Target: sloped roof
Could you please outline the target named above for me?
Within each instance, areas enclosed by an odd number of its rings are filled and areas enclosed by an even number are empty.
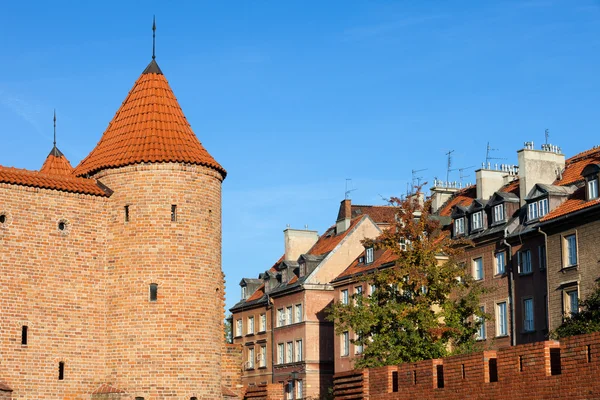
[[[514,180],[505,185],[498,190],[498,192],[507,193],[512,193],[518,197],[520,192],[520,182],[518,178]]]
[[[540,219],[540,222],[546,222],[567,214],[594,206],[600,205],[600,197],[592,200],[586,200],[586,189],[584,185],[575,191],[572,195],[559,206],[550,212]]]
[[[336,225],[334,225],[327,230],[317,241],[313,246],[307,253],[311,255],[321,255],[329,252],[333,250],[352,230],[359,223],[363,216],[361,216],[351,220],[351,223],[347,230],[339,234],[336,234]]]
[[[565,165],[565,169],[563,172],[562,177],[554,182],[554,185],[568,185],[579,181],[583,179],[581,175],[582,171],[587,165],[600,162],[600,145],[580,153],[566,160]]]
[[[46,174],[41,172],[27,170],[0,166],[0,183],[54,190],[75,193],[86,194],[106,197],[110,196],[110,191],[100,186],[96,180],[70,176]]]
[[[351,205],[351,214],[352,218],[358,217],[367,214],[376,224],[380,224],[384,223],[389,224],[394,223],[396,215],[397,208],[393,206],[381,205]]]
[[[347,277],[353,276],[374,270],[379,268],[386,264],[396,261],[397,255],[390,249],[385,249],[382,253],[377,256],[371,264],[366,264],[360,260],[365,258],[365,251],[362,252],[346,269],[333,280],[333,282],[340,280]]]
[[[443,216],[450,216],[452,212],[452,208],[457,205],[459,206],[468,207],[473,201],[476,197],[476,185],[472,185],[454,193],[440,208],[437,213],[438,215]]]
[[[213,168],[225,176],[226,172],[204,148],[192,130],[167,80],[153,60],[139,78],[118,110],[95,148],[75,169],[76,176],[84,176],[108,168],[113,168],[146,162],[179,162],[203,165]]]
[[[55,145],[49,154],[46,159],[40,170],[40,172],[47,174],[56,175],[71,176],[74,169],[68,160],[60,150],[56,147]]]

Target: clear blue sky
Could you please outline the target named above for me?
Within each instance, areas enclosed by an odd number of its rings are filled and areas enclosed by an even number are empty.
[[[493,154],[515,164],[517,151],[527,139],[542,144],[544,129],[549,128],[552,143],[560,145],[568,156],[600,143],[600,1],[592,0],[450,1],[109,1],[3,1],[0,17],[0,137],[2,141],[1,165],[38,170],[52,146],[52,109],[58,109],[58,146],[75,166],[95,145],[129,90],[151,58],[151,15],[157,14],[157,61],[170,82],[194,130],[207,149],[230,172],[223,186],[223,268],[227,276],[228,308],[239,299],[239,280],[244,276],[253,277],[271,266],[283,252],[283,230],[287,224],[323,231],[334,222],[347,177],[354,180],[353,203],[382,204],[382,197],[404,193],[413,169],[428,169],[418,175],[429,181],[435,176],[445,177],[446,151],[455,150],[454,167],[481,166],[487,142],[499,150]],[[455,170],[450,179],[459,179]]]

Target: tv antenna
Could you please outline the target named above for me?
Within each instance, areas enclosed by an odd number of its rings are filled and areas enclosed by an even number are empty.
[[[411,170],[412,178],[412,182],[413,190],[417,185],[417,187],[420,186],[421,181],[423,178],[422,176],[418,176],[416,175],[420,172],[426,171],[428,169],[426,168],[418,170]],[[416,186],[415,184],[416,181]]]
[[[549,134],[549,129],[545,129],[545,140],[546,146],[549,142],[549,140],[548,140],[550,135]]]
[[[462,185],[464,177],[465,178],[471,176],[469,175],[464,175],[464,171],[475,167],[473,166],[470,166],[468,167],[459,168],[458,170],[459,172],[461,187]]]
[[[486,152],[486,156],[484,168],[488,168],[486,167],[491,163],[488,161],[493,160],[501,160],[506,158],[496,157],[492,157],[490,153],[492,152],[490,151],[497,151],[499,150],[495,148],[491,148],[490,144],[491,143],[487,142]]]
[[[346,200],[350,198],[350,193],[358,189],[354,188],[353,189],[352,179],[350,178],[346,178],[345,189],[345,198]],[[352,188],[350,189],[349,190],[349,185]]]
[[[454,151],[455,150],[451,150],[444,154],[448,155],[447,156],[447,171],[446,182],[449,182],[449,175],[451,171],[452,159],[452,154]]]

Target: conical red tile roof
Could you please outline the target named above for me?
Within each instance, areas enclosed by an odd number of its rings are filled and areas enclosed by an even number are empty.
[[[72,176],[72,174],[74,169],[71,165],[67,158],[62,154],[58,148],[54,147],[48,156],[40,170],[40,172],[47,174],[53,175],[57,175]]]
[[[102,169],[120,167],[145,162],[180,162],[204,165],[215,169],[225,176],[226,172],[206,150],[195,135],[182,111],[172,90],[154,59],[138,79],[112,120],[96,147],[92,151],[75,169],[74,173],[78,176],[92,174]]]

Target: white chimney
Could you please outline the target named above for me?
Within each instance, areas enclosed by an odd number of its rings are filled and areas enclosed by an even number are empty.
[[[546,144],[542,146],[543,150],[534,150],[532,142],[527,142],[524,148],[517,152],[518,156],[519,169],[518,173],[520,181],[520,195],[521,205],[525,204],[525,198],[534,186],[538,183],[547,184],[551,184],[561,175],[565,165],[565,157],[558,146]]]
[[[319,237],[317,231],[292,229],[288,227],[284,231],[285,261],[297,261],[301,254],[305,253],[315,244]]]
[[[453,194],[459,190],[459,188],[441,181],[434,180],[434,186],[430,188],[431,197],[432,201],[431,206],[434,213],[438,211],[441,207]]]

